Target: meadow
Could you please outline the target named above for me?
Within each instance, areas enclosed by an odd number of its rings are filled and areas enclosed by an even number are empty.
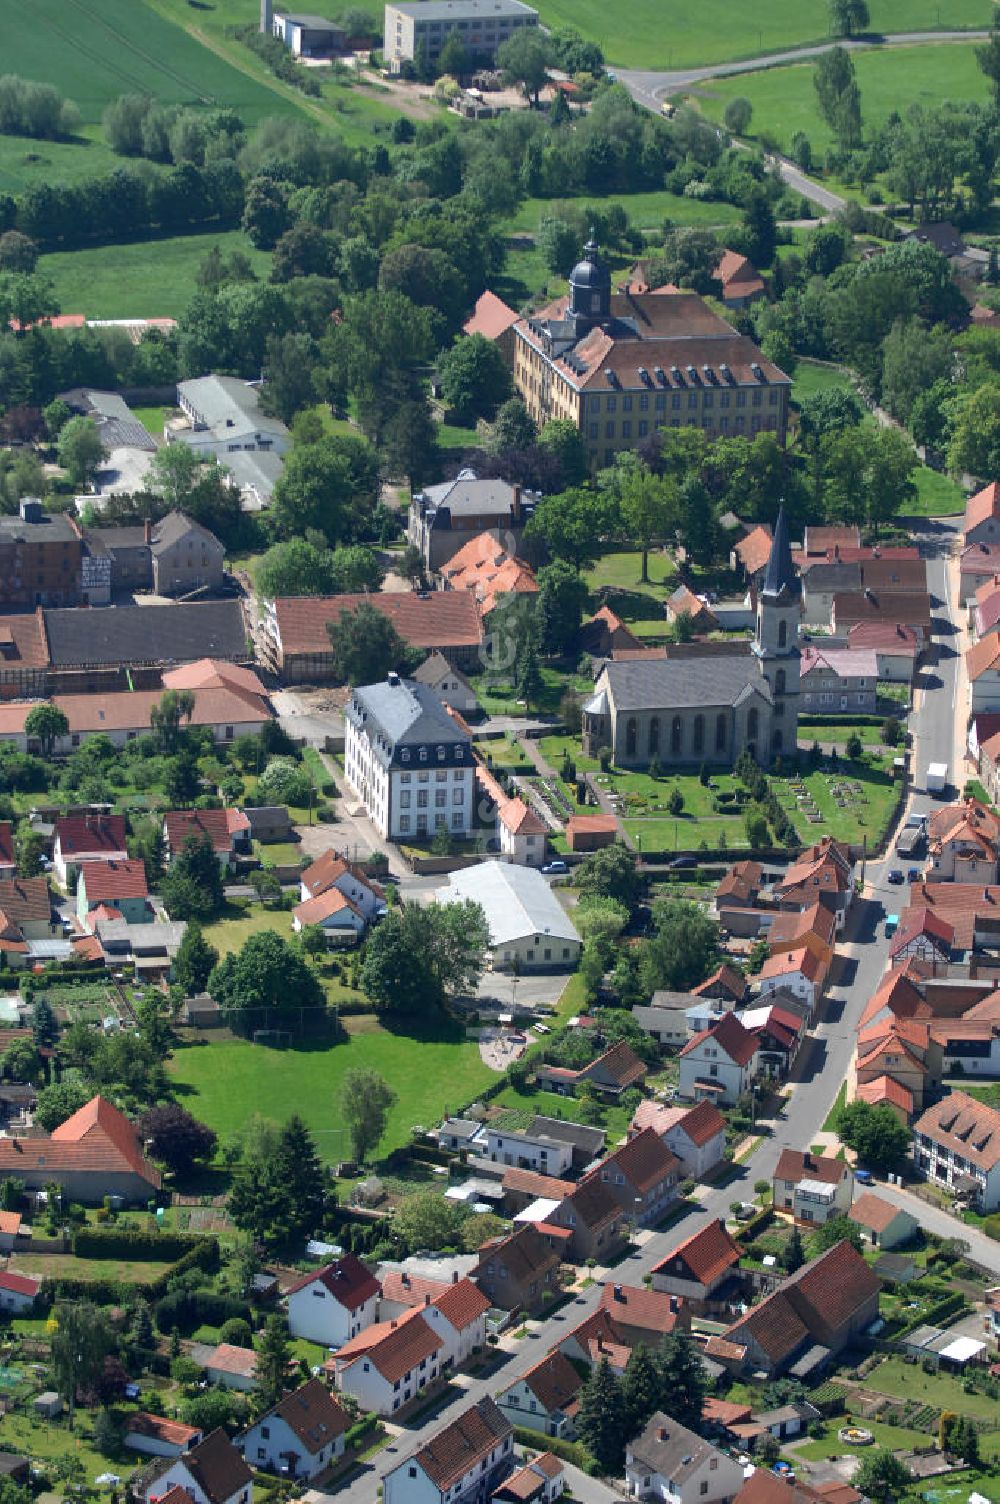
[[[989,94],[988,83],[977,67],[972,44],[959,43],[890,48],[853,54],[866,134],[883,124],[893,111],[904,112],[914,102],[927,105],[950,101],[969,100],[985,104]],[[747,97],[753,107],[750,135],[766,132],[787,149],[795,132],[804,132],[812,143],[814,158],[833,144],[832,134],[818,113],[812,63],[766,69],[732,78],[711,80],[696,96],[699,109],[712,120],[721,121],[727,103],[735,96]]]
[[[280,1122],[298,1111],[314,1134],[321,1157],[328,1161],[348,1157],[349,1145],[337,1107],[337,1092],[349,1068],[371,1068],[383,1075],[398,1096],[378,1152],[383,1155],[407,1142],[414,1125],[433,1127],[448,1112],[465,1105],[495,1077],[481,1061],[477,1043],[465,1039],[462,1027],[442,1020],[437,1031],[392,1033],[372,1015],[346,1018],[350,1038],[333,1046],[323,1041],[297,1048],[275,1049],[236,1039],[179,1047],[168,1066],[181,1101],[194,1115],[214,1128],[222,1141],[239,1129],[256,1110]]]
[[[140,241],[47,254],[39,260],[39,272],[51,279],[63,313],[83,313],[89,318],[180,317],[196,289],[196,271],[214,245],[226,256],[238,249],[248,255],[262,281],[268,279],[270,254],[255,250],[242,231],[232,231]]]
[[[625,25],[621,14],[600,0],[537,0],[542,21],[551,27],[571,26],[600,44],[610,64],[639,69],[662,69],[709,65],[825,40],[829,37],[828,10],[825,0],[774,0],[765,7],[736,6],[729,0],[703,0],[698,6],[683,6],[676,0],[631,0]],[[994,12],[987,0],[955,0],[950,7],[942,7],[937,0],[870,0],[871,31],[883,33],[988,28]]]
[[[605,211],[613,205],[621,205],[636,228],[646,230],[659,230],[666,218],[677,224],[704,226],[721,226],[737,223],[741,217],[741,210],[730,204],[692,199],[664,190],[645,192],[615,193],[599,198],[584,194],[575,199],[561,200],[530,197],[523,200],[515,213],[502,227],[508,233],[536,233],[542,217],[561,217],[564,208],[572,209],[591,202]]]
[[[187,32],[141,0],[53,0],[36,0],[28,7],[11,0],[0,0],[0,34],[3,38],[3,67],[27,78],[50,82],[79,106],[84,123],[98,123],[108,102],[124,93],[146,92],[165,102],[194,106],[235,108],[247,124],[298,107],[266,83],[215,55]]]

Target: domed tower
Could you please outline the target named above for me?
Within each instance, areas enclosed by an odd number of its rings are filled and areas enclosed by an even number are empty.
[[[759,662],[761,672],[770,686],[773,702],[770,754],[795,757],[797,748],[797,724],[800,684],[800,669],[798,639],[801,603],[801,583],[793,567],[786,514],[783,505],[779,512],[764,580],[758,594],[754,650]]]
[[[584,249],[583,258],[573,268],[569,276],[570,296],[568,316],[575,321],[578,337],[595,325],[606,321],[610,318],[611,296],[611,277],[610,270],[600,257],[599,248],[592,234]]]

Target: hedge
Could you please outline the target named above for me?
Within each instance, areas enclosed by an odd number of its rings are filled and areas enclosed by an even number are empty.
[[[220,1266],[220,1251],[218,1241],[214,1236],[204,1236],[176,1262],[155,1279],[135,1281],[104,1279],[89,1280],[67,1277],[42,1280],[42,1299],[48,1303],[58,1300],[87,1300],[98,1304],[121,1305],[138,1296],[152,1302],[158,1301],[167,1294],[169,1282],[175,1275],[193,1268],[200,1268],[207,1273],[215,1272]],[[229,1313],[244,1316],[244,1309]]]
[[[199,1247],[206,1240],[198,1234],[165,1231],[156,1233],[133,1227],[97,1227],[84,1225],[75,1232],[73,1240],[73,1252],[77,1257],[110,1258],[118,1257],[131,1260],[152,1259],[175,1261]]]
[[[192,1291],[178,1290],[163,1296],[154,1307],[154,1317],[157,1329],[165,1335],[177,1330],[188,1335],[201,1325],[220,1326],[226,1321],[235,1317],[245,1320],[252,1326],[253,1318],[247,1303],[236,1298],[219,1294],[206,1288],[200,1288]]]
[[[379,1422],[378,1416],[373,1412],[368,1412],[358,1421],[348,1428],[345,1435],[345,1448],[355,1448],[369,1433],[375,1429]]]
[[[517,1443],[540,1452],[549,1451],[563,1460],[571,1463],[590,1476],[597,1476],[601,1473],[599,1466],[591,1456],[582,1443],[564,1441],[522,1426],[514,1426],[514,1438]]]

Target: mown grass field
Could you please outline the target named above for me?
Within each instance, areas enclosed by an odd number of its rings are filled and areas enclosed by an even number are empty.
[[[89,318],[180,317],[197,289],[196,270],[216,244],[225,256],[238,249],[248,255],[262,280],[268,277],[270,254],[255,250],[240,230],[160,239],[50,253],[39,260],[39,272],[51,279],[63,313],[83,313]]]
[[[703,65],[778,51],[829,38],[828,10],[825,0],[774,0],[765,7],[735,6],[731,0],[703,0],[698,6],[684,6],[673,0],[630,0],[626,25],[620,12],[598,0],[539,0],[540,19],[549,26],[571,26],[600,43],[610,63],[630,68],[661,69]],[[870,0],[871,30],[884,33],[923,30],[985,28],[991,24],[992,8],[986,0],[957,0],[947,8],[931,0]]]
[[[584,194],[577,198],[564,200],[533,198],[524,199],[516,212],[502,227],[509,233],[536,233],[542,217],[560,217],[563,208],[578,208],[591,202],[605,210],[613,204],[623,206],[636,228],[658,230],[666,217],[678,224],[708,226],[733,224],[739,221],[742,212],[731,204],[703,201],[661,190],[660,191],[613,194],[598,198]]]
[[[972,44],[960,43],[891,48],[855,53],[853,58],[861,96],[862,114],[867,134],[884,123],[892,111],[904,112],[912,103],[935,104],[948,100],[986,103],[989,93],[987,81],[977,67]],[[819,115],[813,79],[814,66],[810,63],[764,70],[731,78],[713,80],[698,92],[697,105],[707,117],[720,122],[729,99],[742,95],[754,106],[750,135],[767,132],[787,149],[795,132],[803,131],[809,138],[816,156],[834,144],[831,132]]]
[[[255,1111],[282,1122],[297,1111],[314,1134],[320,1154],[328,1161],[349,1157],[349,1144],[337,1106],[337,1094],[347,1070],[357,1067],[377,1070],[398,1095],[380,1151],[383,1155],[406,1142],[414,1125],[433,1126],[447,1113],[464,1105],[495,1076],[481,1061],[477,1044],[466,1040],[459,1027],[424,1036],[390,1032],[372,1017],[349,1018],[350,1039],[332,1046],[325,1043],[300,1048],[274,1049],[240,1040],[219,1041],[177,1049],[169,1068],[186,1107],[216,1130],[223,1141],[240,1128]]]
[[[29,7],[12,0],[0,0],[0,24],[4,70],[51,83],[79,106],[84,122],[98,123],[108,102],[124,93],[146,92],[168,103],[210,107],[227,106],[236,109],[247,124],[297,107],[263,82],[233,66],[141,0],[33,0]]]

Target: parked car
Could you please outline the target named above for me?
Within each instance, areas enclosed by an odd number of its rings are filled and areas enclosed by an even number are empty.
[[[890,885],[902,885],[904,882],[904,875],[901,869],[893,868],[888,872],[887,880]]]
[[[544,875],[554,875],[567,874],[569,870],[567,863],[560,859],[555,859],[543,866],[541,870]]]
[[[687,855],[685,856],[679,856],[671,860],[667,865],[669,869],[678,870],[684,870],[696,868],[698,864],[698,859],[693,855]]]
[[[874,1184],[874,1177],[871,1171],[863,1168],[856,1168],[855,1173],[855,1180],[858,1184],[865,1185],[870,1185]]]
[[[920,881],[921,877],[920,869],[916,867],[909,867],[907,874],[907,879],[909,883],[912,883]]]

